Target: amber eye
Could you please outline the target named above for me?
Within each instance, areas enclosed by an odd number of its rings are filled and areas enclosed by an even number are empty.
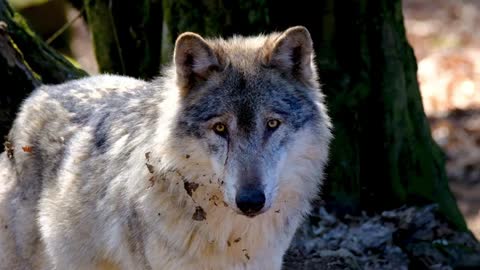
[[[280,121],[276,119],[272,119],[268,121],[267,124],[268,128],[273,130],[274,129],[278,128],[280,124]]]
[[[213,127],[214,132],[221,136],[225,136],[227,131],[227,129],[225,125],[226,124],[220,123],[216,123]]]

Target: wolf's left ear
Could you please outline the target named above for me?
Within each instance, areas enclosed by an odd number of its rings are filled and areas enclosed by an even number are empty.
[[[271,45],[267,47],[266,57],[267,65],[278,69],[287,74],[291,75],[295,78],[305,83],[309,84],[316,79],[315,68],[313,62],[313,52],[314,54],[313,43],[309,32],[304,26],[295,26],[288,29],[275,39],[272,47]]]
[[[176,40],[174,52],[174,58],[177,76],[177,83],[181,90],[183,95],[188,94],[188,91],[201,81],[205,81],[212,72],[219,70],[220,66],[219,61],[213,50],[200,35],[191,32],[187,32],[180,35]]]

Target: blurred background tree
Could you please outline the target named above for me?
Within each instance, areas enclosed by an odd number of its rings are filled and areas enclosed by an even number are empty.
[[[354,213],[363,210],[374,212],[401,206],[437,203],[442,213],[460,230],[466,230],[465,222],[448,187],[443,154],[432,138],[424,111],[416,77],[416,61],[411,47],[407,42],[400,0],[369,1],[365,0],[327,0],[319,2],[305,1],[241,0],[221,1],[154,0],[130,1],[83,0],[74,2],[89,25],[100,72],[116,73],[149,79],[158,74],[160,63],[169,63],[175,38],[183,31],[193,31],[209,37],[239,34],[251,35],[283,30],[294,25],[305,25],[313,36],[321,80],[335,128],[327,181],[321,197],[335,211]],[[18,78],[10,89],[14,95],[24,95],[39,83],[53,83],[85,75],[52,51],[23,24],[15,13],[6,6],[5,0],[0,0],[0,20],[7,24],[0,36],[6,39],[0,46],[8,47],[12,54],[6,55],[9,51],[0,49],[0,69],[6,69],[0,75],[0,79],[11,80]],[[4,135],[13,116],[11,112],[0,116]],[[66,68],[68,76],[49,80],[49,74]],[[38,65],[33,55],[40,55],[46,50],[56,58],[42,58]],[[19,98],[14,102],[0,100],[0,107],[16,108]],[[13,66],[7,60],[12,56],[20,61]],[[33,82],[20,87],[26,76]],[[61,50],[66,56],[69,50]],[[41,65],[50,66],[46,70]]]

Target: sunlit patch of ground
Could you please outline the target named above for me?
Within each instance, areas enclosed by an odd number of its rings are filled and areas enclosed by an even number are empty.
[[[469,227],[480,240],[480,28],[480,0],[403,0],[404,14],[408,38],[415,51],[418,63],[418,76],[425,110],[430,121],[433,137],[444,150],[447,157],[447,170],[450,180],[450,186],[456,197],[461,210],[466,217]]]

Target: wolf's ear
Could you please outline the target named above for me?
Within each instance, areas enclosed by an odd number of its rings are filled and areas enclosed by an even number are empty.
[[[188,94],[188,91],[197,83],[206,80],[211,73],[219,69],[219,62],[213,50],[200,35],[191,32],[187,32],[180,35],[177,39],[175,45],[174,55],[177,77],[177,83],[182,90],[182,94]]]
[[[267,46],[266,59],[267,65],[278,69],[285,73],[290,75],[299,80],[308,84],[312,83],[316,79],[315,68],[313,62],[313,42],[309,32],[304,26],[297,26],[289,28],[273,41],[273,45]]]

